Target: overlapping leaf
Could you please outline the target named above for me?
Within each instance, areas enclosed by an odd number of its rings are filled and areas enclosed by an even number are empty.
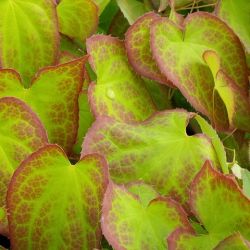
[[[24,161],[15,173],[12,179],[9,187],[7,200],[9,212],[9,220],[11,240],[11,248],[15,250],[40,249],[89,249],[100,248],[101,233],[99,224],[102,199],[108,180],[106,163],[103,158],[97,155],[88,155],[81,159],[75,166],[71,165],[63,151],[57,145],[48,145],[33,154]]]
[[[90,57],[90,63],[97,76],[97,80],[96,84],[92,83],[90,86],[89,93],[90,102],[92,110],[95,116],[98,116],[104,114],[119,120],[134,120],[139,121],[147,118],[154,112],[155,107],[150,96],[145,87],[143,82],[140,77],[135,74],[128,63],[126,53],[123,42],[115,38],[109,36],[97,35],[87,39],[87,50]]]
[[[146,183],[151,184],[159,193],[171,195],[177,199],[182,203],[185,203],[187,199],[187,188],[196,174],[200,169],[206,159],[210,159],[216,165],[218,165],[218,159],[210,138],[201,134],[190,136],[186,135],[186,127],[189,120],[194,114],[179,110],[173,110],[158,113],[142,123],[130,124],[119,122],[107,117],[99,117],[89,130],[84,141],[82,154],[84,155],[93,152],[97,152],[105,156],[109,163],[111,178],[119,183],[125,183],[136,180],[142,180]]]
[[[8,227],[7,218],[5,214],[6,204],[5,204],[8,185],[14,171],[25,158],[34,151],[43,146],[48,142],[46,133],[44,128],[37,116],[26,104],[15,98],[8,97],[0,99],[0,177],[0,227],[0,233],[8,236]]]
[[[151,28],[151,45],[154,57],[162,72],[178,87],[194,108],[208,116],[217,128],[223,130],[228,130],[232,127],[236,127],[244,130],[249,130],[249,103],[247,98],[248,92],[247,68],[244,56],[244,52],[239,40],[233,32],[221,21],[212,15],[207,13],[195,13],[188,16],[184,22],[185,32],[183,33],[182,29],[165,17],[154,22]],[[209,56],[209,51],[213,51],[221,61],[218,65],[213,61],[206,60],[206,52]],[[230,93],[230,97],[226,96]],[[233,100],[230,102],[231,96]]]
[[[60,32],[63,34],[75,39],[79,39],[81,41],[85,41],[85,39],[95,32],[97,28],[98,20],[98,10],[96,4],[91,0],[61,0],[58,5],[57,8],[59,23]]]
[[[111,183],[110,183],[107,189],[104,199],[102,222],[102,229],[105,236],[114,249],[121,250],[121,249],[134,250],[148,249],[157,250],[166,249],[166,242],[165,240],[169,233],[179,226],[191,230],[191,229],[188,225],[188,221],[185,213],[179,205],[171,199],[160,197],[153,200],[149,203],[143,203],[124,188]]]
[[[246,63],[244,57],[244,52],[239,40],[233,32],[220,20],[208,13],[195,13],[188,16],[184,22],[185,28],[185,33],[176,25],[166,18],[159,19],[153,23],[151,33],[151,43],[154,57],[162,72],[178,87],[194,108],[207,115],[216,127],[221,130],[228,130],[235,127],[245,130],[249,130],[249,111],[247,71]]]
[[[249,1],[247,0],[240,0],[236,1],[228,0],[219,0],[215,11],[217,16],[221,18],[223,20],[234,30],[241,40],[245,47],[248,54],[250,54],[250,31],[249,27],[250,19],[250,8]]]
[[[54,64],[57,58],[59,37],[57,23],[55,5],[53,1],[47,0],[9,0],[7,1],[0,1],[0,63],[3,68],[13,68],[20,73],[26,87],[29,86],[32,77],[42,67]]]
[[[78,121],[78,99],[83,83],[83,67],[86,60],[86,57],[64,64],[46,68],[39,72],[33,81],[32,86],[28,89],[24,89],[21,82],[20,77],[14,70],[0,70],[0,97],[11,96],[19,98],[28,103],[31,107],[38,115],[47,130],[50,143],[56,143],[62,146],[68,153],[71,149],[75,141],[77,135]]]
[[[250,224],[249,220],[250,212],[250,201],[247,197],[243,195],[242,191],[238,186],[236,182],[232,177],[223,175],[213,168],[209,162],[206,162],[201,170],[195,178],[191,186],[190,204],[194,214],[204,226],[209,234],[199,235],[195,236],[192,232],[189,232],[182,229],[178,229],[170,235],[168,240],[169,244],[169,249],[182,250],[196,249],[211,250],[227,237],[236,232],[240,232],[246,240],[250,240]]]
[[[144,14],[146,11],[145,4],[137,0],[116,0],[119,7],[121,11],[122,11],[124,15],[127,19],[130,24],[133,24],[137,18]]]
[[[165,77],[161,74],[155,62],[152,57],[150,46],[150,26],[154,20],[156,20],[161,17],[151,11],[141,17],[130,27],[126,33],[125,44],[128,55],[128,59],[130,64],[132,65],[136,72],[147,78],[171,85]]]
[[[250,248],[250,243],[243,238],[239,233],[236,233],[228,237],[220,243],[213,249],[215,250],[249,250]]]

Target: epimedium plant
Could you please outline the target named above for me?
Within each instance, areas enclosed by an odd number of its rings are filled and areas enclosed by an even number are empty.
[[[250,249],[250,164],[249,160],[250,116],[249,88],[250,56],[250,6],[247,0],[59,0],[1,0],[0,5],[0,217],[0,249],[29,250],[89,249],[124,250],[164,249],[175,250]]]

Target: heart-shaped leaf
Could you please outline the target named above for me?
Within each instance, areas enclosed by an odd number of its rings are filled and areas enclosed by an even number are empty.
[[[239,233],[236,233],[228,237],[217,245],[214,249],[215,250],[249,250],[250,248],[250,242],[246,241]]]
[[[111,183],[110,183],[107,189],[104,199],[102,221],[102,229],[104,235],[113,248],[118,250],[125,249],[129,250],[154,249],[160,250],[166,249],[166,237],[178,226],[192,230],[191,229],[188,224],[188,220],[184,211],[176,202],[168,198],[159,197],[146,204],[141,203],[138,199],[124,188]]]
[[[9,212],[9,220],[11,240],[11,247],[13,250],[40,249],[89,249],[100,248],[101,233],[99,224],[101,212],[102,199],[105,191],[108,180],[107,166],[103,158],[97,155],[90,155],[83,157],[75,166],[71,165],[63,151],[57,145],[48,145],[34,153],[24,161],[14,174],[9,187],[7,200]]]
[[[184,31],[178,26],[165,17],[154,21],[151,27],[151,46],[154,57],[161,71],[170,80],[180,89],[182,93],[192,105],[197,110],[208,116],[215,126],[221,130],[228,130],[232,127],[236,127],[246,131],[250,130],[249,122],[242,121],[242,112],[237,112],[243,108],[245,114],[249,114],[248,89],[247,69],[243,49],[239,40],[235,34],[221,21],[213,15],[206,13],[195,13],[188,16],[184,22]],[[213,51],[221,61],[217,66],[215,60],[210,60],[210,55],[209,51]],[[237,104],[233,105],[234,100],[237,100]],[[249,115],[244,118],[249,120]],[[222,85],[228,86],[223,89]],[[229,97],[232,97],[232,102]]]
[[[0,177],[0,207],[2,210],[0,218],[0,233],[8,236],[8,227],[7,218],[5,214],[7,189],[11,178],[14,171],[25,158],[34,151],[45,145],[48,141],[45,129],[36,115],[26,104],[15,98],[8,97],[0,99]]]
[[[250,19],[250,5],[248,0],[239,0],[235,1],[229,0],[219,0],[217,6],[215,10],[217,16],[227,23],[235,32],[239,37],[244,45],[246,50],[249,55],[250,53],[250,31],[249,27]]]
[[[215,165],[219,165],[216,153],[210,139],[206,136],[201,134],[190,136],[186,135],[186,127],[189,120],[195,115],[182,110],[172,110],[170,111],[160,112],[144,122],[131,124],[119,122],[107,117],[99,117],[88,131],[84,141],[82,155],[88,154],[94,152],[104,155],[108,161],[110,169],[110,173],[113,180],[119,183],[126,183],[137,180],[142,180],[146,183],[151,185],[161,194],[168,194],[178,199],[181,203],[185,203],[187,199],[187,188],[204,163],[205,159],[210,159]]]
[[[246,240],[250,240],[250,223],[249,219],[250,213],[250,200],[244,195],[233,177],[224,175],[213,168],[209,162],[206,162],[201,170],[197,175],[191,185],[190,200],[191,208],[194,214],[204,226],[208,233],[209,234],[195,235],[191,232],[186,231],[182,229],[178,229],[170,235],[168,240],[169,244],[169,249],[182,250],[196,249],[211,250],[221,241],[235,232],[240,232]]]
[[[19,98],[26,102],[38,115],[47,130],[49,141],[60,145],[69,153],[76,140],[78,124],[78,99],[83,83],[83,67],[87,58],[85,57],[80,59],[72,61],[68,63],[52,67],[45,68],[38,73],[32,83],[31,87],[28,89],[24,89],[21,82],[20,77],[14,70],[0,70],[0,97],[11,96]]]
[[[92,67],[97,75],[97,80],[96,84],[92,83],[89,89],[89,95],[91,107],[93,112],[96,117],[100,115],[105,114],[118,120],[134,120],[138,121],[146,119],[155,111],[155,107],[149,94],[146,89],[143,82],[140,77],[135,74],[128,63],[126,53],[123,42],[116,38],[102,35],[95,35],[87,40],[87,50],[90,57],[90,62]]]
[[[91,0],[61,0],[57,7],[57,13],[58,15],[60,32],[65,35],[69,37],[83,41],[93,33],[94,33],[97,27],[98,21],[98,10],[96,4]]]
[[[154,20],[160,19],[160,16],[152,12],[146,14],[141,17],[130,27],[126,33],[125,37],[125,44],[128,55],[128,59],[130,64],[132,65],[136,72],[147,78],[171,85],[173,86],[167,79],[167,78],[162,75],[152,57],[150,46],[150,26]]]
[[[40,68],[54,64],[56,62],[59,42],[59,36],[58,32],[55,5],[51,0],[9,0],[7,1],[0,1],[0,63],[3,68],[15,68],[20,74],[26,87],[29,86],[32,77]]]

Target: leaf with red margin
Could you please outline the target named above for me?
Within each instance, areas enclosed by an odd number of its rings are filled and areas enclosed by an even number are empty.
[[[249,219],[250,213],[250,200],[244,195],[233,177],[224,175],[213,168],[210,162],[207,161],[202,168],[193,181],[190,187],[190,205],[194,214],[204,226],[208,233],[205,235],[194,235],[193,232],[189,232],[182,229],[178,229],[169,236],[168,241],[170,250],[190,250],[188,249],[197,250],[195,249],[212,250],[221,241],[235,232],[240,232],[246,240],[250,240],[250,223]]]
[[[234,234],[228,237],[218,244],[214,249],[215,250],[249,250],[250,248],[250,243],[243,238],[240,233],[234,233]]]
[[[121,40],[109,36],[101,35],[95,35],[88,39],[87,40],[87,50],[90,57],[90,63],[97,76],[97,80],[96,84],[92,83],[89,89],[89,97],[92,111],[96,117],[105,114],[118,120],[129,121],[140,121],[146,119],[155,111],[155,107],[142,79],[133,72],[128,62],[124,44]]]
[[[78,39],[83,42],[92,34],[96,31],[98,23],[98,9],[94,1],[90,0],[61,0],[57,6],[57,11],[59,22],[59,29],[61,33],[70,37],[74,39]]]
[[[56,14],[55,4],[50,0],[10,0],[6,1],[0,1],[0,63],[3,68],[12,68],[18,71],[22,77],[25,86],[28,87],[33,76],[40,68],[51,65],[56,63],[59,43],[59,37]]]
[[[83,58],[64,64],[56,66],[45,68],[39,72],[34,79],[29,89],[24,89],[21,82],[20,77],[14,70],[0,70],[0,97],[11,96],[16,97],[26,102],[37,114],[46,128],[50,142],[61,145],[68,154],[71,150],[76,140],[78,125],[78,109],[79,111],[78,102],[78,98],[83,84],[84,64],[88,57],[83,57]]]
[[[138,250],[145,249],[156,250],[166,249],[166,243],[165,238],[177,227],[183,227],[191,230],[186,214],[179,204],[169,198],[159,197],[146,204],[144,204],[133,195],[127,191],[124,187],[118,186],[111,182],[108,187],[104,197],[102,220],[102,230],[104,235],[113,248],[117,250]]]
[[[0,177],[1,175],[0,184],[0,207],[1,211],[0,226],[0,234],[8,235],[8,224],[6,214],[6,204],[5,200],[9,183],[14,171],[24,159],[34,151],[48,143],[47,135],[43,126],[37,116],[24,102],[12,97],[0,98]]]
[[[15,172],[9,186],[7,201],[9,212],[8,218],[10,227],[11,243],[12,250],[41,249],[89,249],[100,248],[101,232],[99,223],[101,214],[101,208],[102,200],[108,181],[108,170],[107,165],[103,158],[96,154],[85,156],[75,165],[71,165],[61,148],[55,145],[48,145],[35,152],[25,160]]]
[[[148,78],[168,85],[173,87],[173,85],[168,81],[166,77],[162,75],[152,57],[150,46],[150,26],[154,20],[156,20],[161,17],[153,12],[149,12],[137,19],[137,20],[128,30],[125,35],[125,46],[127,51],[128,57],[129,62],[137,73],[143,76]]]
[[[220,59],[221,63],[218,71],[225,71],[225,76],[221,80],[225,84],[229,84],[240,90],[242,96],[247,96],[248,88],[247,69],[243,49],[238,38],[227,25],[211,14],[198,12],[190,15],[184,20],[184,31],[178,26],[166,18],[162,18],[155,21],[151,26],[151,46],[154,57],[160,69],[165,75],[170,80],[178,87],[194,108],[206,115],[215,123],[216,128],[222,130],[229,130],[229,124],[227,117],[227,111],[221,95],[214,93],[215,84],[212,70],[203,59],[204,52],[214,50]],[[240,124],[233,124],[241,129],[246,130],[246,126]]]
[[[157,113],[147,120],[140,123],[125,123],[116,121],[108,117],[99,117],[88,131],[84,141],[82,155],[88,154],[94,152],[104,155],[108,162],[111,176],[114,181],[118,183],[126,183],[138,180],[142,180],[147,184],[152,185],[159,193],[163,195],[167,194],[172,196],[183,204],[187,202],[188,193],[187,189],[194,177],[198,172],[206,159],[210,159],[215,165],[219,165],[217,155],[211,142],[211,139],[205,135],[199,134],[192,136],[186,135],[186,127],[189,121],[195,114],[187,112],[183,110],[171,110]]]

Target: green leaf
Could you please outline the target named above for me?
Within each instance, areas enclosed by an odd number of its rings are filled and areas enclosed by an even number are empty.
[[[54,64],[56,62],[59,42],[59,34],[57,28],[57,23],[55,5],[53,1],[45,0],[9,0],[7,1],[0,1],[0,60],[2,68],[12,68],[17,70],[21,74],[25,87],[29,86],[31,79],[38,70],[43,67]]]
[[[242,180],[242,186],[244,194],[250,198],[250,171],[244,168],[241,168],[237,163],[232,167],[232,171],[233,173],[237,178]]]
[[[218,244],[214,249],[215,250],[249,250],[250,248],[250,243],[243,238],[240,233],[234,233],[234,234],[228,237]]]
[[[208,234],[194,236],[193,232],[188,232],[188,230],[178,229],[168,237],[169,249],[182,250],[196,249],[211,250],[227,237],[236,232],[240,232],[246,240],[250,240],[250,224],[249,220],[250,212],[250,201],[242,192],[234,178],[231,176],[224,175],[213,168],[209,162],[207,161],[202,168],[193,181],[190,187],[190,205],[194,215],[197,217],[207,230]]]
[[[61,145],[68,154],[74,145],[77,134],[78,122],[78,99],[83,83],[83,67],[87,57],[84,57],[61,65],[46,68],[38,72],[29,89],[24,89],[21,82],[20,77],[14,70],[0,70],[0,97],[11,96],[16,97],[26,102],[37,114],[46,128],[50,142]]]
[[[119,122],[107,117],[99,117],[88,131],[84,141],[82,155],[94,152],[104,155],[109,164],[109,168],[112,179],[118,183],[126,183],[137,180],[142,180],[147,184],[152,185],[160,194],[172,196],[183,204],[187,201],[188,192],[187,188],[202,166],[205,160],[209,159],[216,165],[218,165],[218,160],[210,138],[201,134],[190,136],[186,135],[186,127],[189,121],[194,115],[183,110],[172,110],[168,111],[160,112],[143,122],[139,123],[125,123]]]
[[[162,110],[171,109],[172,106],[171,101],[171,90],[168,86],[158,83],[158,82],[147,79],[144,79],[144,83],[153,100],[157,108],[157,110]]]
[[[219,0],[215,10],[216,15],[228,24],[234,31],[238,36],[244,45],[246,50],[249,55],[250,52],[250,31],[249,27],[250,19],[250,8],[249,1],[247,0],[239,0],[235,1],[229,0]]]
[[[209,137],[210,138],[217,155],[218,159],[220,163],[221,168],[225,174],[229,173],[227,162],[226,154],[224,146],[215,130],[211,127],[207,121],[200,116],[196,114],[195,119],[198,123],[203,133]]]
[[[103,234],[114,249],[140,250],[143,249],[155,249],[159,250],[166,249],[166,236],[174,229],[179,226],[185,228],[189,228],[186,215],[183,209],[174,201],[168,198],[159,197],[153,200],[148,204],[144,204],[124,188],[111,183],[110,183],[105,194],[103,206],[102,225]]]
[[[57,249],[92,249],[96,248],[100,249],[101,233],[99,224],[101,211],[102,198],[108,182],[108,173],[107,166],[103,158],[97,155],[90,155],[83,157],[75,166],[71,165],[61,148],[55,145],[48,145],[35,152],[25,160],[14,174],[9,187],[7,200],[9,212],[9,221],[11,237],[11,247],[13,250],[34,249],[46,249],[50,250]]]
[[[135,23],[130,27],[126,33],[125,38],[125,44],[128,55],[129,62],[133,67],[136,72],[141,75],[150,79],[173,86],[167,79],[167,78],[162,75],[152,57],[150,46],[150,25],[156,20],[161,17],[153,12],[150,12],[137,19]]]
[[[78,103],[79,101],[79,126],[77,135],[77,139],[73,149],[74,153],[79,154],[80,154],[81,150],[81,146],[83,142],[84,137],[87,132],[87,131],[93,122],[94,120],[94,118],[90,110],[90,107],[88,102],[88,98],[87,91],[85,90],[80,93]]]
[[[83,42],[88,37],[96,31],[98,23],[98,10],[96,4],[91,0],[61,0],[57,6],[57,13],[58,15],[60,32],[65,35],[74,39],[78,39]]]
[[[48,141],[45,129],[44,128],[37,116],[26,104],[15,98],[8,97],[0,99],[0,177],[1,175],[0,184],[0,230],[0,234],[8,235],[8,224],[6,214],[6,199],[7,189],[11,178],[14,171],[25,158],[34,151],[45,145]]]
[[[198,12],[188,16],[184,22],[184,31],[178,26],[166,18],[162,18],[155,21],[151,27],[151,45],[154,57],[160,69],[170,81],[180,89],[182,93],[192,105],[197,110],[209,117],[215,127],[219,130],[230,130],[237,128],[248,131],[250,128],[250,115],[248,95],[248,90],[247,69],[243,49],[239,40],[233,32],[222,21],[210,14]]]
[[[118,120],[126,120],[138,121],[146,119],[155,111],[155,107],[149,94],[141,78],[135,74],[128,63],[124,44],[121,40],[109,36],[99,35],[95,35],[87,40],[87,51],[90,56],[89,60],[91,65],[97,76],[97,82],[90,85],[89,92],[90,105],[93,112],[96,117],[100,115],[105,114]]]
[[[138,18],[144,14],[147,11],[143,3],[137,0],[116,0],[117,3],[120,9],[123,13],[124,15],[127,19],[130,25],[134,23],[136,20]]]

